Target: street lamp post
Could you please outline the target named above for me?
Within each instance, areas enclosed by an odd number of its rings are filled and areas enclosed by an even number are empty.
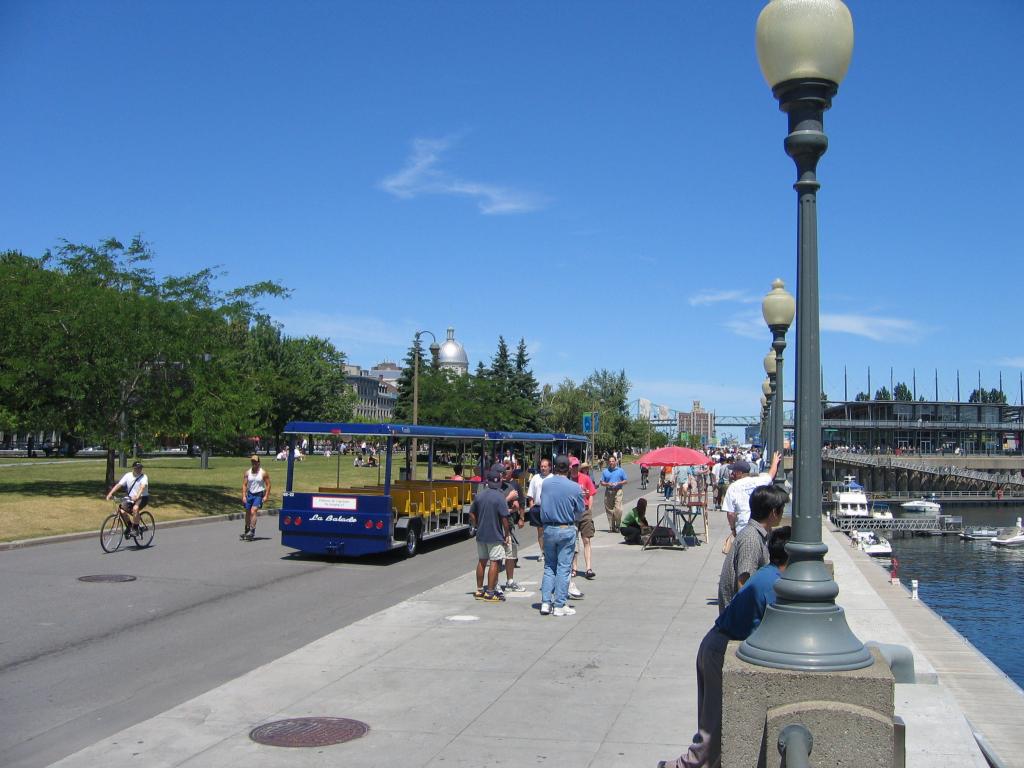
[[[762,449],[767,453],[773,438],[771,423],[771,419],[773,403],[773,391],[770,379],[766,377],[762,382],[761,388],[765,402],[762,436]]]
[[[853,46],[853,23],[848,9],[840,0],[772,0],[763,9],[757,21],[756,44],[761,69],[787,117],[789,130],[784,149],[796,163],[798,204],[796,366],[796,455],[792,537],[787,546],[789,565],[774,587],[779,602],[768,608],[760,625],[738,650],[739,658],[757,665],[791,670],[834,671],[858,669],[872,665],[873,657],[849,629],[843,609],[834,603],[839,589],[822,560],[827,550],[821,535],[821,426],[818,273],[816,204],[816,165],[828,146],[822,119],[848,68]]]
[[[434,366],[438,363],[440,347],[433,333],[427,330],[420,330],[415,333],[414,369],[413,416],[413,425],[418,425],[419,365],[419,345],[421,334],[429,334],[433,340],[430,350]],[[409,479],[415,479],[416,465],[418,457],[418,439],[412,438],[412,464],[409,470]]]
[[[770,353],[765,359],[765,368],[767,372],[770,364],[772,371],[769,376],[774,378],[774,388],[777,393],[773,429],[773,439],[774,450],[784,452],[784,364],[783,355],[786,345],[785,337],[795,315],[795,299],[786,289],[781,278],[772,282],[772,289],[762,300],[762,315],[772,333],[773,339],[772,346],[774,354]],[[785,472],[781,463],[774,482],[781,487],[785,484]]]
[[[768,414],[767,425],[767,435],[764,441],[765,457],[770,457],[773,452],[781,449],[776,440],[775,421],[777,410],[776,406],[777,396],[775,357],[774,352],[770,351],[763,359],[763,365],[769,383],[770,391],[768,398],[771,408]]]
[[[767,426],[766,426],[768,415],[768,404],[766,396],[763,393],[760,398],[761,408],[760,418],[761,426],[761,435],[765,434],[767,430]]]

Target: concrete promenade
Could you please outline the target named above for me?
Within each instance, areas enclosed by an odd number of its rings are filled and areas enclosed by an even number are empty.
[[[204,766],[466,766],[651,767],[682,752],[696,725],[694,659],[699,641],[718,614],[714,604],[725,528],[724,515],[712,512],[712,544],[686,550],[648,550],[622,545],[620,537],[600,531],[594,541],[595,581],[578,580],[586,595],[574,617],[541,617],[536,610],[541,569],[534,546],[525,548],[517,576],[529,589],[499,605],[483,604],[472,599],[471,561],[464,575],[341,629],[262,667],[59,761],[57,766]],[[944,662],[931,662],[912,613],[921,613],[919,603],[908,613],[899,609],[899,601],[910,602],[904,591],[872,578],[878,568],[826,530],[825,535],[850,624],[861,639],[910,645],[925,683],[896,686],[896,712],[907,721],[907,766],[986,766],[951,688],[944,684]],[[368,723],[370,733],[348,744],[298,749],[262,746],[247,738],[252,727],[285,717],[349,717]],[[1020,742],[1011,753],[999,749],[1006,766],[1022,766]],[[997,715],[1024,724],[1024,701]],[[956,635],[941,622],[927,633]],[[981,729],[997,720],[995,715],[973,723]],[[961,664],[987,665],[985,659],[962,659]],[[425,556],[445,557],[443,548]],[[336,588],[346,589],[343,573]]]

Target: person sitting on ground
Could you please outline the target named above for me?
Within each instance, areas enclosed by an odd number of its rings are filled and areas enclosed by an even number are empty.
[[[718,594],[719,602],[719,614],[723,613],[726,607],[740,588],[738,577],[744,573],[754,573],[769,561],[769,553],[766,542],[772,529],[779,525],[789,498],[788,494],[778,486],[769,485],[756,488],[750,498],[750,522],[737,536],[731,549],[724,559],[720,575]]]
[[[647,498],[639,498],[635,507],[625,515],[622,521],[620,529],[626,544],[640,544],[642,541],[642,535],[645,529],[649,529],[650,525],[646,518]]]
[[[698,729],[688,750],[674,761],[660,761],[657,768],[700,768],[707,766],[720,765],[722,728],[722,682],[725,653],[730,640],[746,640],[760,623],[768,607],[776,602],[775,585],[788,564],[788,555],[785,547],[791,536],[790,526],[774,529],[768,540],[769,562],[754,573],[707,633],[700,644],[696,660]]]

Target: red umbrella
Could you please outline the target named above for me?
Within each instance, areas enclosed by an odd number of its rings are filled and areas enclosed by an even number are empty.
[[[634,463],[647,466],[662,466],[666,467],[703,465],[714,463],[713,459],[698,451],[689,448],[677,446],[666,446],[647,453],[638,458]]]

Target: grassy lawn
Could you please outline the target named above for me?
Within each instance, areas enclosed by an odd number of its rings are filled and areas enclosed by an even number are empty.
[[[77,459],[45,460],[11,459],[0,457],[0,469],[0,542],[81,531],[98,531],[103,520],[113,509],[113,502],[105,502],[104,461]],[[198,458],[170,457],[145,460],[145,470],[151,483],[151,502],[149,508],[157,522],[241,511],[242,474],[250,465],[245,457],[213,457],[208,470],[200,470]],[[374,484],[383,479],[383,469],[352,467],[352,456],[336,457],[311,456],[296,464],[294,490],[315,491],[320,485],[335,486],[339,476],[342,487]],[[278,507],[285,484],[286,464],[264,457],[264,467],[270,473],[272,484],[270,507]],[[451,475],[450,467],[438,467],[435,476],[439,479]],[[426,478],[426,465],[421,464],[416,477]],[[393,472],[397,479],[399,463],[396,459]],[[118,478],[126,470],[117,468]]]

